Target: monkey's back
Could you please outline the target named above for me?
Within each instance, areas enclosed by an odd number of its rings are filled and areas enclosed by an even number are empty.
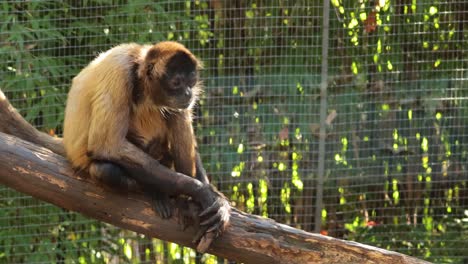
[[[118,134],[118,130],[127,130],[129,124],[121,124],[115,127],[106,127],[107,121],[113,118],[112,111],[106,111],[107,108],[112,109],[116,107],[130,107],[125,102],[125,98],[131,95],[130,87],[131,83],[130,73],[132,65],[142,56],[140,54],[145,47],[137,44],[124,44],[115,47],[101,54],[86,67],[73,79],[72,86],[69,92],[65,111],[64,130],[64,144],[67,155],[74,168],[83,169],[88,167],[90,161],[88,154],[89,145],[94,143],[89,141],[89,134],[96,129],[102,130],[99,134],[104,136],[93,140],[103,140],[107,145],[111,146],[115,140],[119,140],[112,135]],[[98,118],[102,123],[101,127],[95,124]]]

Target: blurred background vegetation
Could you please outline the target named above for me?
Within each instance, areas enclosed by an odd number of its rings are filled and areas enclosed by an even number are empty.
[[[28,121],[47,133],[61,135],[66,95],[74,75],[99,53],[123,42],[153,43],[163,40],[181,41],[205,63],[203,78],[206,90],[197,109],[195,125],[203,161],[214,182],[238,208],[306,230],[320,230],[322,234],[357,241],[400,252],[438,263],[468,263],[468,257],[468,62],[468,1],[459,0],[330,0],[328,46],[322,47],[323,21],[323,1],[313,0],[201,0],[129,1],[89,0],[83,1],[8,0],[0,2],[0,87]],[[113,227],[39,201],[4,187],[0,187],[0,263],[222,263],[226,261],[209,255],[198,255],[192,250]],[[327,105],[320,103],[321,63],[328,61]],[[323,197],[317,197],[317,181],[320,156],[324,156]],[[318,152],[320,124],[326,126],[325,153]],[[326,117],[320,121],[320,107],[326,107]],[[328,58],[321,55],[324,48],[328,49]],[[317,211],[320,215],[321,222],[314,221]],[[316,199],[323,202],[316,208]]]

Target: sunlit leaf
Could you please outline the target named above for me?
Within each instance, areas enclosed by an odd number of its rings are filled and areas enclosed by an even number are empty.
[[[253,10],[249,10],[245,12],[246,17],[250,19],[254,17],[254,11]]]
[[[387,61],[387,68],[390,72],[391,71],[393,70],[393,66],[391,62],[392,61]]]
[[[332,5],[336,7],[339,7],[340,5],[340,1],[338,0],[331,0]]]
[[[434,15],[438,12],[438,8],[434,6],[431,6],[429,9],[429,13],[430,15]]]
[[[348,28],[351,29],[355,28],[359,24],[357,19],[355,18],[351,19],[351,20],[348,25]]]

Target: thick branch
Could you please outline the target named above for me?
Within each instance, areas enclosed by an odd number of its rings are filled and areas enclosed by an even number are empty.
[[[17,114],[0,92],[0,131],[13,134],[28,140],[26,141],[0,132],[0,183],[53,204],[126,229],[186,246],[195,247],[191,240],[196,232],[193,228],[183,231],[175,218],[168,220],[162,220],[152,211],[149,200],[137,193],[120,194],[108,189],[104,189],[84,175],[77,175],[70,168],[66,159],[55,153],[63,154],[63,148],[60,141],[43,134],[39,136],[37,131],[22,131],[22,129],[34,129]],[[212,244],[208,252],[229,259],[247,263],[424,263],[426,262],[397,253],[360,244],[309,233],[277,223],[272,220],[234,211],[228,228],[225,233]],[[49,147],[53,152],[36,144]],[[34,143],[28,142],[34,140],[29,136],[35,136]]]
[[[60,138],[52,137],[46,134],[39,131],[26,121],[9,102],[3,93],[0,88],[0,132],[6,133],[47,148],[60,155],[65,156],[65,150],[62,144],[62,139]]]

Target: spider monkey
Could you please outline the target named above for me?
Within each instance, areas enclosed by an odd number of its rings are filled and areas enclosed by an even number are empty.
[[[171,217],[170,197],[183,195],[192,197],[201,207],[200,222],[203,232],[215,232],[216,236],[224,230],[230,218],[230,207],[224,196],[210,185],[198,152],[192,124],[192,109],[201,91],[199,79],[200,61],[182,44],[166,41],[154,45],[124,44],[115,47],[101,54],[80,72],[73,80],[66,104],[64,127],[64,145],[68,158],[75,169],[87,171],[90,175],[106,185],[126,191],[137,185],[152,198],[155,211],[163,218]]]

